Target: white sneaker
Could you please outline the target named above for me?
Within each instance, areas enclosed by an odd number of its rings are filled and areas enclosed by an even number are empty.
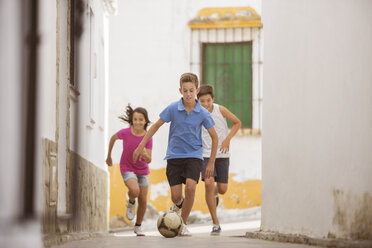
[[[220,225],[213,225],[212,232],[211,230],[211,235],[216,236],[220,235],[221,231],[221,229]]]
[[[181,208],[179,208],[174,202],[173,204],[170,209],[170,210],[175,212],[180,215],[181,213]],[[184,198],[185,197],[182,197],[182,201],[181,204],[183,204]]]
[[[192,236],[191,232],[190,232],[185,224],[183,224],[182,227],[182,229],[180,233],[179,232],[179,236]]]
[[[181,208],[180,208],[175,204],[173,204],[170,209],[170,210],[176,212],[179,216],[181,213]]]
[[[135,203],[131,204],[133,203],[129,203],[131,202],[128,199],[127,208],[126,215],[129,220],[133,220],[135,215]]]
[[[134,226],[134,234],[135,232],[137,236],[145,236],[145,234],[143,230],[142,231],[142,226]]]

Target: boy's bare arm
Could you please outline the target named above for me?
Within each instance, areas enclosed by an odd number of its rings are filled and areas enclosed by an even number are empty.
[[[225,107],[220,105],[220,111],[223,116],[233,123],[233,126],[225,139],[225,140],[222,141],[220,151],[223,153],[225,153],[229,151],[229,149],[230,141],[240,128],[241,126],[241,121],[231,112]]]
[[[160,118],[159,118],[157,122],[156,122],[150,127],[145,136],[141,142],[138,146],[133,153],[133,162],[135,163],[140,155],[141,155],[146,144],[150,139],[165,122]]]
[[[114,134],[111,138],[109,143],[109,147],[107,156],[106,163],[108,166],[112,166],[112,160],[111,155],[112,149],[114,145],[115,142],[118,138],[117,134]]]
[[[208,132],[211,137],[212,141],[212,147],[211,152],[208,163],[206,168],[205,177],[208,178],[212,176],[213,176],[214,168],[215,161],[217,152],[218,144],[218,136],[216,132],[214,127],[208,129]]]
[[[151,163],[152,157],[152,151],[153,150],[149,149],[144,148],[142,154],[141,153],[142,157],[147,164]]]

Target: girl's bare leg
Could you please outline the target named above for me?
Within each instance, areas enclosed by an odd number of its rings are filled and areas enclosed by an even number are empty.
[[[136,224],[141,224],[143,220],[146,211],[147,205],[147,201],[148,187],[144,187],[140,186],[139,189],[138,203],[137,214]]]

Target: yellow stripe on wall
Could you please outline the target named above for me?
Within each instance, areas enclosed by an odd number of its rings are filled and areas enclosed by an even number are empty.
[[[249,7],[218,7],[214,8],[207,8],[201,9],[196,17],[190,21],[189,20],[188,26],[192,29],[197,29],[220,28],[234,28],[255,27],[262,28],[263,26],[261,21],[261,17],[253,8]]]
[[[225,195],[219,196],[225,209],[244,209],[259,206],[261,206],[261,180],[249,180],[242,182],[233,181],[234,174],[230,174],[229,177],[228,191]],[[155,170],[150,170],[150,187],[148,197],[148,203],[150,203],[159,211],[168,211],[172,204],[169,186],[166,176],[166,168]],[[114,216],[122,216],[127,221],[125,217],[127,188],[125,186],[120,171],[120,166],[117,164],[109,167],[110,177],[110,219]],[[199,181],[196,191],[196,195],[193,210],[198,210],[204,213],[208,213],[208,209],[205,200],[205,195],[204,182]],[[153,194],[156,192],[157,197],[154,199],[150,199],[151,194],[151,190],[153,190]]]

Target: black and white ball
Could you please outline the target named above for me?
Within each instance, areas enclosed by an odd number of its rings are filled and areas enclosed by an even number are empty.
[[[182,219],[180,215],[173,211],[170,211],[166,212],[158,218],[157,225],[159,231],[164,237],[169,238],[177,236],[180,232],[181,232],[183,223]]]

